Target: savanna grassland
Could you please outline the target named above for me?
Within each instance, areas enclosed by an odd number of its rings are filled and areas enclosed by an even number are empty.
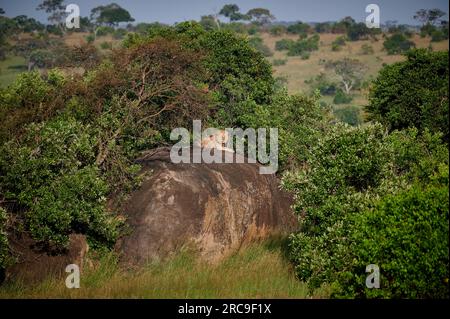
[[[195,252],[191,250],[181,250],[167,260],[147,265],[138,270],[126,270],[118,264],[117,255],[107,254],[92,259],[89,264],[85,265],[81,278],[80,289],[67,289],[64,277],[50,277],[37,285],[19,281],[3,286],[0,290],[0,298],[188,298],[328,298],[330,289],[325,285],[319,289],[310,290],[306,284],[298,281],[292,266],[287,257],[286,237],[274,237],[263,241],[249,244],[231,253],[220,262],[210,263],[198,259]]]

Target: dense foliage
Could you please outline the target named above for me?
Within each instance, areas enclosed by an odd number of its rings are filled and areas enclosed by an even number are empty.
[[[428,189],[436,176],[448,168],[448,150],[440,141],[440,136],[428,134],[420,136],[415,129],[386,135],[382,126],[378,124],[356,129],[340,125],[335,126],[314,148],[305,168],[285,176],[283,182],[286,188],[294,191],[296,197],[295,210],[299,216],[300,232],[291,236],[291,255],[300,279],[309,282],[310,287],[317,287],[324,283],[331,283],[336,296],[347,297],[393,296],[398,297],[424,296],[445,297],[447,274],[441,270],[448,269],[448,249],[442,249],[448,241],[448,199],[443,195],[448,185],[448,178],[440,178],[442,185],[427,194],[416,198],[418,190],[409,186],[412,180]],[[365,266],[376,263],[381,269],[382,279],[391,281],[382,283],[382,288],[377,292],[366,293],[364,281],[366,277]],[[430,238],[441,243],[433,250],[426,250],[427,245],[433,245],[431,241],[417,243],[415,233],[420,230],[420,238]],[[408,282],[426,282],[431,275],[439,290],[434,286],[420,288]],[[427,259],[434,268],[441,269],[440,273],[421,272]],[[371,214],[386,214],[386,219],[380,220],[377,227]],[[407,275],[394,278],[396,272],[411,268]],[[428,202],[432,198],[441,200],[431,206]],[[412,257],[423,261],[419,264],[411,263]],[[385,206],[392,201],[396,201],[395,208]],[[433,227],[429,226],[431,215],[433,214]],[[404,225],[399,229],[399,222]]]
[[[433,132],[442,132],[447,142],[449,137],[448,79],[449,73],[448,52],[432,52],[422,49],[410,51],[406,55],[407,61],[395,63],[384,67],[372,85],[369,96],[369,105],[365,108],[369,113],[371,119],[378,121],[386,125],[391,129],[401,129],[409,127],[416,127],[420,130],[428,129]]]

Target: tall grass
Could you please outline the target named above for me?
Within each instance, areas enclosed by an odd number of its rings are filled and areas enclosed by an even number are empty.
[[[80,289],[68,289],[65,285],[65,278],[51,278],[39,284],[31,286],[23,282],[9,282],[0,287],[0,298],[326,298],[330,294],[327,286],[312,292],[308,291],[307,285],[296,278],[289,262],[286,257],[285,239],[279,238],[273,238],[269,240],[251,244],[231,254],[218,263],[212,264],[201,260],[191,251],[181,251],[166,261],[150,264],[138,270],[124,270],[118,263],[117,256],[113,254],[105,255],[97,262],[95,266],[87,267],[81,275]]]

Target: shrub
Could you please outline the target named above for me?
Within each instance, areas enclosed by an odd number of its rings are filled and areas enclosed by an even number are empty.
[[[335,94],[337,89],[337,85],[333,82],[328,79],[325,73],[321,72],[320,74],[313,78],[309,80],[305,80],[305,83],[309,84],[312,90],[313,91],[317,89],[320,93],[322,95],[333,95]]]
[[[314,34],[314,35],[308,38],[302,39],[300,39],[294,42],[289,48],[287,55],[290,56],[295,56],[302,55],[302,53],[306,51],[309,52],[313,51],[318,50],[319,44],[319,40],[320,38],[318,34]]]
[[[272,35],[277,36],[281,35],[287,32],[287,28],[285,26],[281,25],[275,25],[271,27],[270,27],[269,31]]]
[[[300,56],[302,60],[306,60],[310,58],[310,52],[306,51],[302,51],[304,52],[301,52]]]
[[[87,43],[93,43],[95,39],[95,36],[92,34],[90,34],[85,37]]]
[[[332,51],[340,51],[342,47],[343,46],[344,46],[346,42],[346,38],[343,36],[338,36],[332,43]]]
[[[272,102],[268,105],[264,106],[260,105],[253,105],[253,112],[248,112],[240,117],[240,121],[244,127],[265,128],[277,127],[279,132],[279,160],[280,170],[285,170],[302,164],[306,159],[313,145],[315,145],[322,134],[321,130],[327,115],[327,110],[322,108],[318,101],[318,97],[311,98],[301,95],[288,95],[285,90],[281,90],[275,94]]]
[[[446,38],[445,34],[440,30],[434,30],[431,34],[431,42],[439,42],[445,40]]]
[[[82,165],[87,162],[94,162],[94,150],[95,144],[86,127],[80,123],[73,120],[56,119],[45,124],[29,126],[23,144],[19,147],[12,141],[6,143],[2,150],[2,154],[0,166],[4,174],[1,180],[2,189],[8,190],[5,194],[6,198],[16,199],[18,204],[28,208],[26,215],[26,224],[33,238],[40,242],[44,242],[52,245],[63,246],[67,243],[69,233],[78,232],[88,234],[94,239],[113,244],[117,235],[113,222],[104,215],[104,208],[107,191],[107,186],[94,167]]]
[[[289,50],[291,46],[295,43],[295,41],[290,39],[281,39],[275,43],[275,50],[280,51],[285,50]]]
[[[333,102],[335,104],[345,104],[350,103],[353,99],[351,95],[345,93],[343,90],[339,89],[338,89],[334,97]]]
[[[286,59],[274,59],[272,62],[272,63],[274,66],[278,66],[285,65],[287,61]]]
[[[448,87],[449,71],[448,56],[446,52],[430,52],[424,49],[410,51],[406,55],[406,61],[396,63],[383,67],[373,84],[369,93],[369,104],[366,108],[369,114],[369,118],[383,123],[391,129],[401,129],[409,127],[417,127],[421,132],[426,128],[433,132],[442,132],[444,139],[448,141],[449,132],[448,125],[449,118],[448,111]]]
[[[448,244],[444,237],[448,235],[448,198],[444,198],[448,190],[448,150],[439,140],[439,136],[428,134],[421,136],[414,129],[387,135],[380,124],[354,128],[339,124],[330,129],[312,150],[306,164],[299,171],[286,173],[282,181],[283,187],[294,192],[295,198],[294,210],[299,216],[300,231],[290,237],[291,256],[298,277],[307,282],[311,288],[327,283],[331,284],[335,297],[357,297],[394,296],[399,297],[437,295],[444,289],[435,290],[435,287],[442,287],[442,280],[446,278],[443,269],[448,266]],[[370,263],[378,264],[389,280],[384,289],[369,292],[364,288],[365,268]],[[445,185],[426,194],[413,190],[408,194],[408,186],[411,179],[422,185],[434,184],[436,180]],[[414,277],[405,279],[406,273],[398,277],[392,276],[401,269],[409,269]],[[433,286],[428,289],[423,286],[423,282],[432,277]],[[422,258],[418,266],[409,262]],[[427,248],[434,245],[436,249],[429,249],[430,255],[426,255]],[[427,167],[427,174],[420,173],[422,167]],[[433,266],[437,267],[438,272],[432,273]],[[418,244],[416,236],[423,239]],[[415,256],[420,250],[421,258]],[[429,263],[425,255],[431,258]],[[437,172],[443,176],[436,177]],[[435,232],[431,226],[437,227]]]
[[[374,54],[374,50],[372,46],[368,44],[363,44],[361,47],[361,51],[360,49],[361,54],[365,55],[369,55]]]
[[[307,34],[310,30],[311,28],[309,24],[301,22],[297,22],[297,23],[290,25],[287,28],[287,32],[300,35],[301,34]]]
[[[355,261],[348,270],[340,274],[335,296],[350,298],[359,297],[380,298],[448,298],[449,258],[448,250],[449,236],[448,167],[443,167],[442,175],[438,177],[446,182],[428,186],[415,185],[410,189],[397,194],[384,197],[374,208],[354,217],[354,227],[350,237],[354,247],[352,253]],[[380,289],[369,289],[365,287],[365,267],[370,264],[377,264],[380,268]]]
[[[112,49],[112,43],[110,42],[105,42],[107,41],[103,42],[100,45],[101,49],[105,50],[109,50]]]
[[[109,34],[113,34],[115,30],[114,29],[114,28],[106,26],[100,26],[94,31],[96,32],[96,36],[100,36],[99,37],[108,35]]]
[[[116,39],[123,39],[127,33],[127,30],[125,29],[116,29],[118,30],[114,30],[114,32],[112,34],[115,40]]]
[[[258,37],[253,37],[249,39],[249,44],[263,55],[263,56],[268,57],[273,56],[273,52],[271,51],[269,47],[264,44],[262,38]]]
[[[411,41],[406,38],[405,35],[401,34],[394,34],[393,36],[387,37],[383,44],[384,48],[386,49],[387,53],[391,55],[394,54],[399,54],[404,52],[410,49],[415,47],[415,43]]]
[[[334,115],[341,121],[350,125],[355,126],[359,125],[362,123],[361,112],[359,107],[355,106],[346,106],[348,107],[344,107],[337,109],[334,110]]]

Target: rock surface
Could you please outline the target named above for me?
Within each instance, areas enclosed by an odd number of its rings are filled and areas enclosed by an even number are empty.
[[[259,175],[259,164],[243,163],[197,163],[185,163],[175,164],[170,161],[168,148],[161,148],[138,160],[144,171],[152,171],[149,178],[131,196],[125,205],[124,213],[131,228],[131,233],[118,242],[117,246],[125,262],[132,264],[141,264],[151,260],[158,260],[186,244],[193,242],[207,260],[216,260],[233,248],[238,247],[248,240],[264,237],[271,233],[292,231],[296,225],[296,220],[290,209],[292,198],[286,193],[280,190],[276,175]]]

